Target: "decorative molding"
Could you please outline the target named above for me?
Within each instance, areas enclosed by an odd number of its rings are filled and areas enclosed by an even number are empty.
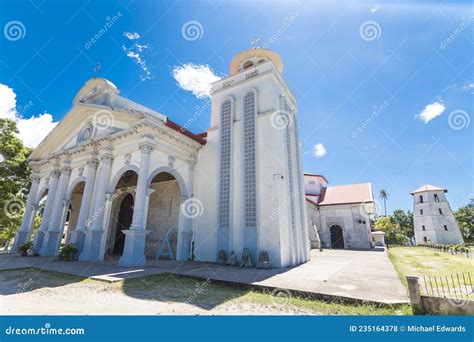
[[[58,169],[54,169],[52,172],[51,170],[50,177],[52,179],[54,178],[57,179],[60,177],[60,170]]]
[[[154,148],[149,144],[145,143],[141,143],[143,144],[140,144],[139,148],[142,154],[151,154]]]
[[[71,167],[67,166],[63,166],[61,169],[61,174],[63,174],[67,176],[70,176],[72,172],[72,171]]]
[[[126,153],[128,154],[125,154],[124,159],[124,164],[126,165],[130,165],[131,158],[131,154],[130,153]]]
[[[82,177],[84,172],[84,167],[80,167],[78,170],[78,176]]]
[[[168,167],[173,168],[174,168],[174,166],[176,159],[174,156],[169,155],[168,158]]]

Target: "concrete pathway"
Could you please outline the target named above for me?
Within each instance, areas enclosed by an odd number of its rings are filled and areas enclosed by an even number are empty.
[[[64,262],[45,257],[19,257],[6,254],[0,254],[0,270],[14,269],[30,267],[86,277],[98,280],[113,282],[133,278],[163,273],[170,273],[219,281],[242,285],[269,288],[277,288],[314,295],[316,297],[336,297],[355,300],[389,304],[409,303],[407,293],[385,251],[325,250],[321,252],[314,250],[311,253],[311,261],[297,267],[291,268],[263,270],[257,269],[248,269],[198,262],[184,262],[160,260],[149,260],[145,267],[129,268],[123,268],[118,265],[118,259],[114,258],[99,262]]]

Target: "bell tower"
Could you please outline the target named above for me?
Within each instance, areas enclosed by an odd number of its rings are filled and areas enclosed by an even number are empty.
[[[201,164],[198,185],[199,195],[208,188],[209,175],[215,175],[214,196],[206,196],[206,200],[215,203],[216,214],[198,218],[196,233],[198,238],[200,227],[210,224],[215,227],[214,255],[211,261],[215,261],[219,251],[224,251],[227,256],[233,251],[239,259],[245,249],[250,252],[252,263],[256,266],[260,252],[267,251],[272,267],[284,267],[303,263],[309,259],[309,242],[300,149],[298,135],[296,101],[282,77],[283,63],[279,55],[269,49],[253,48],[241,52],[232,59],[228,77],[215,82],[212,87],[211,127],[208,131],[207,143],[203,150],[202,157],[210,162],[206,167]],[[197,248],[196,255],[207,254],[203,248]]]

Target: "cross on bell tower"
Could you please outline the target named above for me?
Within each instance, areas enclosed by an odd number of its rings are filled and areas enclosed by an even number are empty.
[[[252,41],[251,40],[251,44],[252,44],[254,49],[256,49],[259,47],[257,46],[258,42],[262,39],[260,37],[256,36],[255,35]]]
[[[101,67],[100,63],[97,62],[94,69],[94,73],[93,78],[95,79],[97,76],[97,74]]]

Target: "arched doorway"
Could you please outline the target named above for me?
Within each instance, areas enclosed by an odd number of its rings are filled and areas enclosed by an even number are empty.
[[[128,230],[131,226],[133,215],[133,208],[134,200],[131,194],[127,194],[123,199],[120,205],[117,221],[114,240],[115,240],[113,247],[113,254],[122,255],[124,247],[125,241],[125,235],[122,230]]]
[[[68,197],[70,201],[69,206],[66,210],[65,215],[63,233],[61,243],[69,243],[73,232],[78,225],[78,221],[81,204],[85,186],[85,181],[81,181],[74,185],[74,186]]]
[[[115,195],[112,204],[110,215],[106,253],[114,255],[122,255],[125,243],[125,234],[121,231],[130,229],[133,217],[134,199],[133,194],[136,188],[138,175],[134,170],[125,170],[116,181],[116,184],[111,185]]]
[[[331,243],[331,247],[334,249],[344,249],[344,245],[343,232],[342,228],[338,225],[334,225],[330,227]]]
[[[179,225],[180,207],[181,193],[179,184],[177,180],[171,173],[165,172],[160,172],[151,179],[150,186],[152,192],[149,199],[147,219],[147,230],[150,231],[146,238],[145,255],[149,258],[155,258],[158,250],[165,243],[165,239],[168,239],[172,254],[175,260],[177,255],[178,229]],[[169,254],[169,248],[163,250],[164,254]]]

